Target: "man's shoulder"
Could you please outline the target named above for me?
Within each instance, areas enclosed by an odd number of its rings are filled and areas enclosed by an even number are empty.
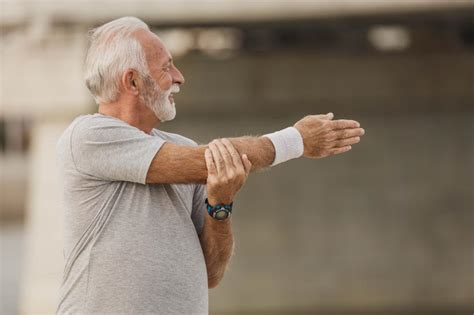
[[[167,132],[154,128],[153,131],[154,135],[161,137],[163,139],[173,143],[181,145],[196,146],[198,145],[195,141],[191,139],[181,135],[175,133]]]
[[[76,125],[75,129],[87,129],[91,128],[96,129],[113,127],[118,126],[131,128],[135,128],[124,121],[119,119],[112,116],[104,115],[100,113],[96,113],[92,114],[87,114],[81,115],[75,118],[71,124],[72,125]]]
[[[59,140],[58,145],[62,144],[67,146],[72,145],[71,141],[77,143],[87,139],[91,141],[100,140],[105,141],[108,136],[115,138],[120,138],[123,136],[129,136],[131,132],[135,135],[138,131],[141,134],[149,136],[142,131],[117,118],[97,113],[92,114],[84,114],[75,118],[65,130]],[[164,131],[154,128],[151,134],[164,140],[181,145],[195,146],[199,145],[195,141],[182,135]],[[100,139],[95,138],[100,137]]]
[[[122,133],[127,134],[134,131],[134,127],[130,126],[125,122],[113,117],[100,114],[99,112],[94,114],[85,114],[75,117],[62,133],[57,142],[56,145],[57,150],[63,150],[72,147],[74,143],[76,144],[82,142],[85,138],[91,141],[98,140],[104,140],[105,142],[107,136],[115,135],[115,137],[120,137]],[[95,139],[99,137],[104,139]],[[111,131],[109,132],[103,132],[105,131]]]
[[[120,119],[112,116],[104,115],[100,113],[95,113],[93,114],[87,114],[76,117],[71,124],[71,129],[72,137],[79,140],[84,139],[88,139],[92,141],[97,140],[103,141],[119,139],[123,137],[129,137],[130,135],[137,136],[148,136],[148,134]]]
[[[70,133],[77,129],[85,129],[97,127],[105,127],[109,125],[119,124],[122,125],[126,123],[118,119],[108,116],[102,115],[98,113],[93,114],[83,114],[75,117],[69,125],[65,130],[63,134]]]
[[[76,127],[77,124],[87,116],[88,115],[81,115],[79,116],[74,118],[68,126],[64,130],[59,138],[57,143],[56,145],[57,147],[61,147],[65,145],[69,146],[68,142],[70,141],[70,138],[73,131]]]

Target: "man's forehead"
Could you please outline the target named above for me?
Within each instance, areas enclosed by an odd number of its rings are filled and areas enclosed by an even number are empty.
[[[165,62],[171,59],[172,57],[170,53],[164,44],[157,35],[147,30],[139,30],[134,33],[134,35],[141,43],[144,50],[147,59],[156,60],[160,61]]]

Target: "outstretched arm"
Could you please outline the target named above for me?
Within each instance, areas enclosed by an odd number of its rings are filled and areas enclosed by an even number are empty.
[[[188,183],[192,182],[201,183],[205,183],[208,175],[204,155],[207,145],[194,146],[187,146],[179,145],[167,142],[161,148],[153,160],[148,171],[146,183]],[[251,162],[253,171],[270,166],[275,156],[275,150],[272,143],[268,137],[241,137],[239,138],[229,138],[236,149],[242,154],[246,154]]]
[[[332,120],[333,116],[331,113],[326,115],[313,115],[304,117],[294,125],[301,135],[304,143],[304,157],[319,158],[350,151],[352,145],[359,142],[364,131],[358,122],[351,120]],[[204,157],[204,153],[207,146],[199,146],[195,147],[178,145],[171,143],[165,143],[156,155],[151,164],[146,177],[146,183],[205,183],[208,174]],[[240,154],[246,154],[252,165],[252,171],[270,166],[275,158],[275,148],[271,140],[266,137],[241,137],[229,139]]]

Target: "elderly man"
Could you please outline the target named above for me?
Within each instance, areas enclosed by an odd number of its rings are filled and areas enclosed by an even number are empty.
[[[176,111],[173,96],[184,82],[183,76],[173,63],[172,56],[157,36],[139,19],[127,17],[112,21],[92,31],[86,61],[85,83],[99,105],[98,113],[77,117],[62,135],[57,145],[58,159],[64,181],[65,239],[64,255],[66,260],[57,313],[204,314],[208,312],[208,288],[216,287],[223,277],[232,253],[234,243],[231,228],[232,203],[236,193],[244,183],[250,171],[272,166],[300,156],[318,158],[346,152],[365,134],[358,122],[350,120],[333,120],[333,114],[307,116],[291,127],[259,137],[246,137],[215,140],[207,145],[198,145],[188,138],[156,129],[159,123],[174,119]]]

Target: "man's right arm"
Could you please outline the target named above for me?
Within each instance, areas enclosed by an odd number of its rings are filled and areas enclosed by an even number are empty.
[[[350,151],[352,145],[359,142],[364,131],[358,122],[351,120],[332,120],[333,116],[331,113],[326,115],[315,115],[307,116],[297,122],[294,126],[302,136],[304,147],[304,152],[303,156],[311,158],[321,158]],[[167,142],[163,145],[154,158],[149,168],[146,178],[146,183],[205,183],[207,178],[207,171],[204,154],[206,146],[183,146]],[[228,138],[241,155],[246,154],[252,164],[252,171],[270,166],[275,158],[275,148],[271,140],[266,137],[238,137],[240,138]]]
[[[204,154],[207,145],[193,146],[185,146],[172,143],[166,142],[157,153],[151,164],[147,174],[146,183],[205,183],[208,175],[207,168],[205,163]],[[252,171],[264,168],[271,165],[275,156],[275,150],[270,139],[266,137],[241,137],[237,138],[228,138],[241,155],[246,153],[252,164]]]

